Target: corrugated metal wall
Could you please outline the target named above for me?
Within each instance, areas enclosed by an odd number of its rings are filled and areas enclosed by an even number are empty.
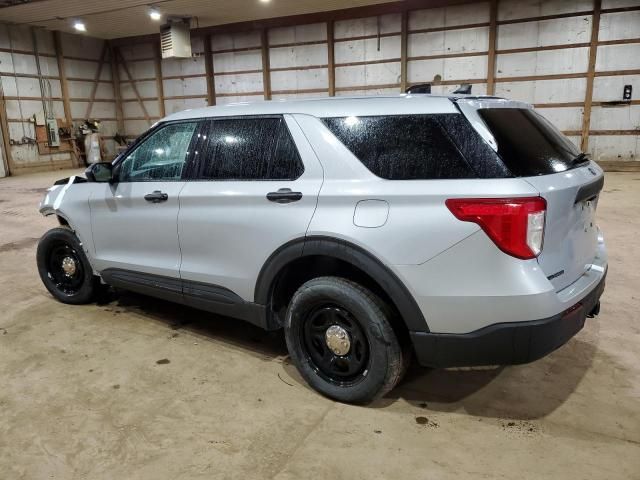
[[[189,108],[240,101],[320,96],[397,93],[414,83],[434,82],[433,93],[450,92],[460,83],[471,83],[475,94],[494,94],[532,103],[576,143],[583,146],[599,161],[636,160],[640,151],[640,50],[640,0],[498,0],[424,10],[402,11],[380,16],[218,34],[215,28],[192,36],[193,59],[160,60],[158,43],[116,42],[117,79],[109,93],[109,84],[99,87],[106,98],[122,97],[121,131],[135,138],[163,115]],[[102,116],[111,134],[117,128],[119,113],[114,102],[94,107],[93,116]],[[633,85],[636,100],[625,104],[614,103],[622,98],[623,85]],[[90,78],[96,65],[78,65],[73,76],[79,76],[82,69]],[[71,97],[87,96],[80,85],[70,82]],[[101,53],[99,44],[82,49],[85,56],[90,49],[94,59]],[[53,61],[50,75],[57,75]],[[75,64],[65,60],[68,70]],[[110,78],[106,68],[104,82]],[[0,38],[0,47],[7,43]]]

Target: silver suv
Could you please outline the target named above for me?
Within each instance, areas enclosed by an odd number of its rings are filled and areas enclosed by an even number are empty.
[[[401,379],[413,352],[421,365],[439,367],[524,363],[540,358],[562,345],[583,327],[585,319],[598,313],[607,269],[605,246],[594,217],[604,172],[529,105],[493,97],[402,95],[384,97],[344,98],[228,105],[181,112],[161,120],[112,163],[94,164],[85,175],[57,181],[40,204],[40,213],[56,216],[61,225],[42,236],[36,255],[43,284],[59,301],[75,304],[90,302],[103,285],[140,292],[247,321],[270,331],[283,328],[291,358],[305,380],[319,392],[340,401],[366,403],[386,393]]]

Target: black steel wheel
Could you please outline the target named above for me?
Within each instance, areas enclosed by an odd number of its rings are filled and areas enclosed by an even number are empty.
[[[55,286],[57,290],[66,295],[74,295],[81,289],[84,279],[84,274],[82,264],[78,254],[72,245],[60,240],[53,242],[47,255],[48,259],[47,264],[47,275]]]
[[[37,259],[38,269],[41,279],[48,290],[55,298],[65,303],[78,304],[88,303],[92,300],[96,290],[96,280],[93,275],[91,267],[83,251],[82,246],[73,232],[69,228],[62,227],[49,230],[40,240],[37,251]]]
[[[288,308],[285,326],[285,337],[292,361],[308,384],[321,393],[337,400],[352,403],[368,403],[383,395],[393,388],[401,377],[408,358],[407,352],[403,350],[391,324],[390,309],[372,292],[352,281],[337,277],[320,277],[304,283],[295,293]]]
[[[318,307],[309,314],[304,321],[304,327],[301,331],[306,353],[311,366],[326,380],[341,386],[345,386],[361,380],[369,362],[369,345],[365,334],[360,324],[349,311],[342,307],[328,304]]]

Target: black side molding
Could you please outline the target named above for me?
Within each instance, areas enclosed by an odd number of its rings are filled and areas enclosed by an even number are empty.
[[[580,202],[592,199],[596,197],[604,187],[604,175],[597,180],[581,187],[578,191],[575,199],[574,204],[580,203]]]
[[[266,309],[263,305],[247,302],[230,290],[221,286],[163,276],[117,269],[107,269],[101,272],[104,281],[111,286],[178,303],[202,310],[243,320],[267,330],[266,315]]]

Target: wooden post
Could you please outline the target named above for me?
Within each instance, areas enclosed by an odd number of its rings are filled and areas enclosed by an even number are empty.
[[[124,124],[124,119],[120,87],[119,70],[114,47],[111,41],[107,41],[108,45],[111,64],[112,79],[114,91],[114,95],[116,107],[117,133],[124,135],[125,131]]]
[[[138,102],[142,109],[145,120],[151,125],[151,119],[145,106],[141,96],[139,93],[136,83],[131,74],[129,70],[126,62],[124,58],[118,48],[116,48],[115,53],[119,58],[120,62],[136,96]]]
[[[72,127],[73,122],[69,96],[68,82],[66,78],[64,60],[61,37],[61,31],[54,31],[54,46],[61,85],[61,89],[65,116],[65,121],[68,127]],[[73,167],[80,167],[80,159],[74,154],[72,157],[72,163]]]
[[[601,8],[602,0],[594,0],[594,8],[592,22],[592,26],[586,86],[584,106],[582,131],[581,134],[581,151],[586,152],[589,146],[589,135],[593,97],[593,90],[598,43]]]
[[[4,150],[3,161],[6,176],[9,176],[11,174],[11,170],[13,166],[11,152],[10,135],[8,125],[6,109],[6,105],[3,97],[0,95],[0,130],[2,137]]]
[[[166,114],[165,110],[164,95],[164,89],[162,75],[161,50],[160,42],[153,42],[152,47],[154,50],[154,62],[156,81],[156,85],[159,113],[160,117],[163,118]]]
[[[330,19],[327,23],[327,47],[328,53],[328,93],[331,97],[335,96],[335,62],[334,39],[334,21]]]
[[[401,93],[405,93],[407,88],[408,80],[407,76],[408,66],[407,64],[408,62],[407,58],[408,54],[408,12],[404,10],[401,17],[401,83],[400,87],[401,89]]]
[[[497,27],[497,20],[498,0],[491,0],[490,7],[490,15],[489,38],[488,51],[487,74],[487,95],[495,95],[495,84],[496,62],[496,49]]]
[[[211,35],[205,35],[204,38],[205,67],[206,78],[207,96],[207,101],[209,106],[216,105],[215,83],[213,61],[211,46]]]
[[[261,32],[262,65],[264,95],[264,100],[271,100],[271,96],[270,63],[269,54],[268,35],[268,31],[265,27]]]
[[[99,84],[99,82],[103,67],[106,57],[108,47],[105,40],[103,47],[100,58],[100,62],[98,66],[96,74],[94,78],[94,83],[87,108],[85,118],[90,118],[91,112]]]

